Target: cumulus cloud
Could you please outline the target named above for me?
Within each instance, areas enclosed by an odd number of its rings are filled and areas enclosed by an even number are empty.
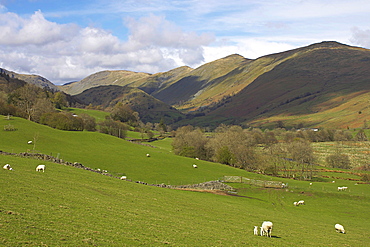
[[[79,80],[92,73],[107,69],[122,69],[152,73],[168,70],[185,64],[190,66],[204,62],[203,51],[203,46],[207,45],[213,41],[213,36],[209,34],[198,34],[194,32],[186,32],[163,17],[152,15],[137,20],[131,18],[124,21],[129,30],[129,36],[127,41],[123,41],[106,30],[94,27],[81,27],[74,24],[60,24],[46,20],[41,11],[37,11],[27,19],[14,13],[0,13],[0,55],[1,67],[20,73],[32,73],[41,75],[58,84],[75,80]]]

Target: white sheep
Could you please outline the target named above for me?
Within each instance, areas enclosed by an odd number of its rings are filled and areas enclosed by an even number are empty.
[[[150,157],[150,154],[148,153],[147,152],[146,157]]]
[[[344,186],[342,187],[338,187],[338,191],[344,191],[348,189],[349,188]]]
[[[33,143],[33,141],[29,141],[26,143],[31,144]]]
[[[45,169],[45,165],[39,165],[36,167],[36,171],[43,171],[44,173]]]
[[[258,235],[258,226],[254,226],[254,235]]]
[[[261,230],[261,236],[264,236],[266,233],[266,236],[271,237],[272,230],[273,224],[273,223],[269,221],[265,221],[262,223]]]
[[[3,166],[3,169],[9,170],[13,170],[13,168],[8,164],[7,164]]]
[[[125,176],[121,176],[120,180],[121,179],[122,180],[126,180],[128,178]]]
[[[196,157],[195,159],[198,160],[200,159]]]
[[[197,168],[197,165],[195,164],[191,165],[194,167],[192,168]]]
[[[335,228],[336,232],[345,234],[345,230],[343,226],[340,224],[335,224]]]
[[[298,202],[294,202],[294,204],[293,202],[294,206],[299,206]]]
[[[305,205],[305,204],[304,200],[300,200],[299,202],[298,200],[298,205]]]

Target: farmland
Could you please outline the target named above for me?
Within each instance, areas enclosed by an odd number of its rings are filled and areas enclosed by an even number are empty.
[[[1,131],[0,150],[13,153],[28,152],[38,152],[55,156],[71,162],[77,161],[88,167],[105,169],[114,176],[126,175],[131,180],[151,183],[180,184],[188,184],[216,180],[228,175],[245,177],[264,180],[276,180],[289,184],[287,189],[264,188],[238,183],[230,183],[238,192],[232,196],[198,192],[160,188],[122,180],[77,168],[38,160],[5,155],[0,155],[0,164],[10,163],[14,171],[1,170],[0,219],[0,245],[9,246],[169,246],[329,246],[366,246],[369,223],[370,192],[369,185],[345,179],[348,174],[324,172],[329,178],[322,178],[319,183],[272,177],[251,173],[224,165],[172,155],[168,140],[151,143],[153,147],[135,144],[111,136],[90,132],[69,132],[57,130],[18,118],[7,120],[1,117],[0,126],[11,124],[17,131]],[[265,219],[274,222],[272,238],[253,236],[253,226],[261,224]],[[347,234],[335,233],[334,226],[338,222],[346,228]],[[46,165],[45,173],[35,172],[35,167],[41,163]],[[305,199],[306,205],[295,207],[292,202]],[[348,186],[349,190],[341,192],[336,191],[338,186]],[[26,144],[30,140],[34,140],[34,144]],[[198,165],[197,169],[192,168],[193,163]],[[335,175],[344,179],[333,179]],[[151,157],[146,157],[145,153],[150,153]]]

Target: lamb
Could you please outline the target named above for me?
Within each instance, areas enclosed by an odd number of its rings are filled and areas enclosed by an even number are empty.
[[[193,168],[197,168],[197,165],[195,164],[193,164]]]
[[[7,164],[3,166],[3,169],[9,170],[13,170],[13,168],[8,164]]]
[[[343,226],[340,224],[335,224],[335,228],[336,232],[345,234],[345,230]]]
[[[148,153],[145,155],[148,157],[150,157],[150,154]]]
[[[254,235],[258,235],[258,226],[254,226]]]
[[[273,223],[269,221],[265,221],[262,223],[261,230],[261,236],[264,236],[266,233],[266,236],[271,237],[272,227],[273,227]]]
[[[36,171],[43,171],[44,173],[45,169],[45,165],[39,165],[36,167]]]

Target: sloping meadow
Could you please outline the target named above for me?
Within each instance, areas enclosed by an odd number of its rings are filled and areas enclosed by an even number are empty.
[[[238,194],[226,195],[154,187],[122,180],[97,173],[69,166],[32,159],[4,155],[0,155],[0,164],[10,164],[14,171],[0,169],[0,245],[9,246],[163,246],[271,246],[366,246],[368,241],[370,194],[368,184],[357,184],[353,181],[339,180],[335,183],[323,182],[314,182],[311,186],[308,181],[280,180],[289,184],[288,189],[269,189],[240,184],[229,184],[237,188]],[[172,184],[180,184],[195,183],[214,180],[223,175],[234,175],[268,180],[273,178],[254,174],[217,164],[177,157],[167,150],[139,145],[97,133],[59,131],[15,118],[12,120],[0,120],[1,124],[8,121],[17,127],[18,131],[1,131],[0,149],[9,152],[33,151],[33,145],[26,142],[36,136],[35,151],[56,155],[70,162],[78,161],[86,165],[97,166],[116,175],[122,171],[127,171],[126,176],[152,183],[173,180]],[[272,238],[253,236],[253,227],[261,225],[264,220],[271,220],[274,224]],[[337,223],[343,224],[348,234],[336,233],[333,226]],[[46,164],[46,172],[36,172],[35,167],[40,164]],[[306,204],[297,207],[293,206],[293,201],[304,200]],[[348,186],[348,191],[337,192],[336,186]],[[191,168],[194,162],[198,163],[198,169]],[[145,157],[149,151],[151,157]]]

